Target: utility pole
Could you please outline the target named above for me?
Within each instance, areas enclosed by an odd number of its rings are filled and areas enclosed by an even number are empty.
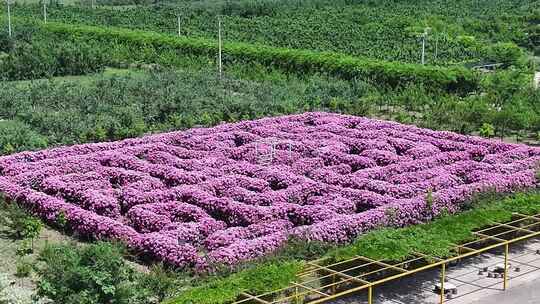
[[[422,36],[422,49],[421,64],[424,65],[425,65],[425,52],[426,38],[426,34],[424,31],[424,34]]]
[[[179,14],[177,17],[178,36],[180,37],[181,35],[181,19]]]
[[[12,35],[12,31],[11,16],[10,5],[11,5],[10,1],[12,0],[6,0],[7,6],[8,24],[8,34],[11,39]]]
[[[222,26],[221,16],[218,16],[218,56],[219,76],[220,81],[222,78],[222,28],[221,30]]]
[[[439,37],[437,34],[436,38],[435,51],[435,61],[438,61],[438,45]]]
[[[425,65],[425,56],[426,46],[426,42],[428,35],[428,31],[431,29],[427,27],[424,29],[424,33],[422,35],[422,52],[421,61],[422,65]]]
[[[46,4],[47,6],[46,0],[43,0],[43,11],[44,23],[47,23],[47,9]]]

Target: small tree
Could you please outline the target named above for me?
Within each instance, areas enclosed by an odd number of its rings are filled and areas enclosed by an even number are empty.
[[[43,226],[42,222],[38,219],[33,217],[27,217],[23,222],[23,229],[22,233],[24,237],[31,240],[31,248],[33,251],[34,247],[34,240],[39,237],[40,234],[42,230]]]
[[[522,48],[521,48],[514,43],[496,43],[488,47],[486,53],[487,59],[493,62],[506,64],[508,65],[521,66],[526,65],[527,61],[525,53]]]
[[[488,123],[483,123],[479,131],[480,136],[488,138],[492,138],[495,134],[495,129],[493,125]]]

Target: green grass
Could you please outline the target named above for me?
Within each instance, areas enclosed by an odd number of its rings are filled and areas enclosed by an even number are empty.
[[[64,76],[54,77],[50,79],[20,80],[22,81],[11,81],[18,87],[23,88],[37,82],[45,82],[50,80],[59,82],[64,83],[69,83],[76,84],[80,86],[88,87],[95,83],[96,80],[101,79],[111,79],[117,77],[124,77],[129,76],[135,78],[141,78],[147,75],[146,71],[135,69],[128,69],[110,68],[106,68],[103,72],[95,74],[85,75]]]
[[[333,249],[323,255],[329,263],[346,260],[358,255],[362,255],[375,259],[382,259],[392,261],[400,261],[412,256],[417,252],[439,257],[447,257],[452,255],[453,244],[462,243],[473,238],[473,231],[490,225],[496,222],[503,222],[511,220],[513,212],[530,215],[540,213],[540,192],[534,191],[526,193],[515,194],[505,198],[485,198],[475,202],[471,209],[456,215],[442,217],[429,223],[402,228],[385,228],[370,232],[360,237],[351,244]],[[227,277],[212,279],[203,285],[187,290],[178,297],[168,300],[165,304],[224,304],[233,301],[242,292],[248,291],[255,294],[261,293],[285,287],[295,279],[294,271],[301,269],[302,261],[292,259],[290,254],[283,256],[282,253],[271,258],[271,262],[264,262],[247,270],[240,271]]]
[[[286,287],[296,278],[296,273],[301,270],[302,263],[295,261],[289,261],[280,263],[269,263],[223,278],[216,279],[202,286],[196,287],[188,290],[178,297],[164,303],[207,304],[223,304],[231,302],[235,300],[241,292],[245,292],[262,293]]]
[[[519,194],[491,203],[482,203],[470,210],[457,215],[447,216],[426,224],[412,226],[400,229],[387,228],[371,232],[358,239],[350,245],[334,250],[327,255],[337,261],[351,258],[357,255],[363,255],[375,259],[383,259],[395,261],[402,260],[410,257],[416,252],[438,257],[448,257],[452,255],[453,244],[462,243],[473,238],[473,231],[490,225],[496,222],[506,222],[512,220],[512,213],[533,214],[540,213],[540,193],[534,192],[525,194]]]

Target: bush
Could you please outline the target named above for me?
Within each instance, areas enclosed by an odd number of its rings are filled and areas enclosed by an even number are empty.
[[[489,138],[493,137],[495,134],[495,129],[492,125],[488,123],[484,123],[481,127],[479,131],[480,136],[484,137]]]
[[[152,266],[148,274],[138,272],[128,265],[124,258],[125,251],[121,245],[105,242],[99,242],[91,244],[77,246],[73,244],[47,245],[39,256],[40,265],[36,268],[40,278],[37,288],[37,297],[52,299],[55,303],[70,304],[96,304],[109,303],[144,304],[159,303],[166,297],[173,295],[173,291],[181,288],[182,276],[169,271],[159,265]]]
[[[488,47],[486,53],[486,59],[491,62],[498,63],[502,63],[506,65],[519,66],[524,66],[527,61],[525,52],[520,47],[513,43],[496,43]]]
[[[164,299],[172,297],[178,294],[184,287],[189,286],[189,273],[178,272],[167,269],[163,264],[155,264],[150,266],[150,272],[147,274],[138,274],[135,289],[138,291],[134,297],[134,301],[146,304],[153,303],[161,303]]]
[[[133,279],[133,271],[126,266],[122,258],[122,249],[104,242],[81,247],[66,245],[49,245],[40,253],[39,260],[45,264],[39,269],[40,281],[37,288],[37,296],[50,298],[56,303],[74,304],[79,303],[89,304],[94,303],[119,303],[122,299],[118,297],[127,292],[125,284]]]
[[[16,271],[15,276],[21,278],[30,276],[31,273],[33,269],[33,265],[32,262],[27,259],[24,258],[20,258],[17,262],[16,267]]]
[[[0,208],[4,214],[0,218],[0,225],[8,227],[9,230],[13,237],[18,238],[22,238],[33,239],[39,236],[43,225],[39,219],[32,216],[28,215],[26,211],[14,203],[8,203],[0,197]]]
[[[0,155],[4,154],[5,155],[20,151],[41,149],[47,147],[47,140],[42,136],[27,125],[18,121],[9,120],[7,121],[0,121]]]

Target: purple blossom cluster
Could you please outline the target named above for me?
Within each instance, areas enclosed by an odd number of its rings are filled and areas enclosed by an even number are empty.
[[[143,137],[116,142],[80,145],[33,152],[26,152],[0,158],[0,190],[9,200],[19,203],[35,214],[50,222],[56,222],[62,213],[70,228],[80,234],[96,238],[121,240],[139,252],[178,266],[204,270],[217,264],[234,265],[243,261],[257,258],[281,248],[291,236],[305,239],[339,243],[346,242],[371,229],[383,226],[403,226],[426,221],[443,212],[455,212],[475,193],[488,190],[508,192],[537,186],[535,171],[540,160],[540,149],[444,132],[439,132],[396,123],[328,113],[305,114],[264,119]],[[259,145],[272,137],[277,143],[269,161]]]

